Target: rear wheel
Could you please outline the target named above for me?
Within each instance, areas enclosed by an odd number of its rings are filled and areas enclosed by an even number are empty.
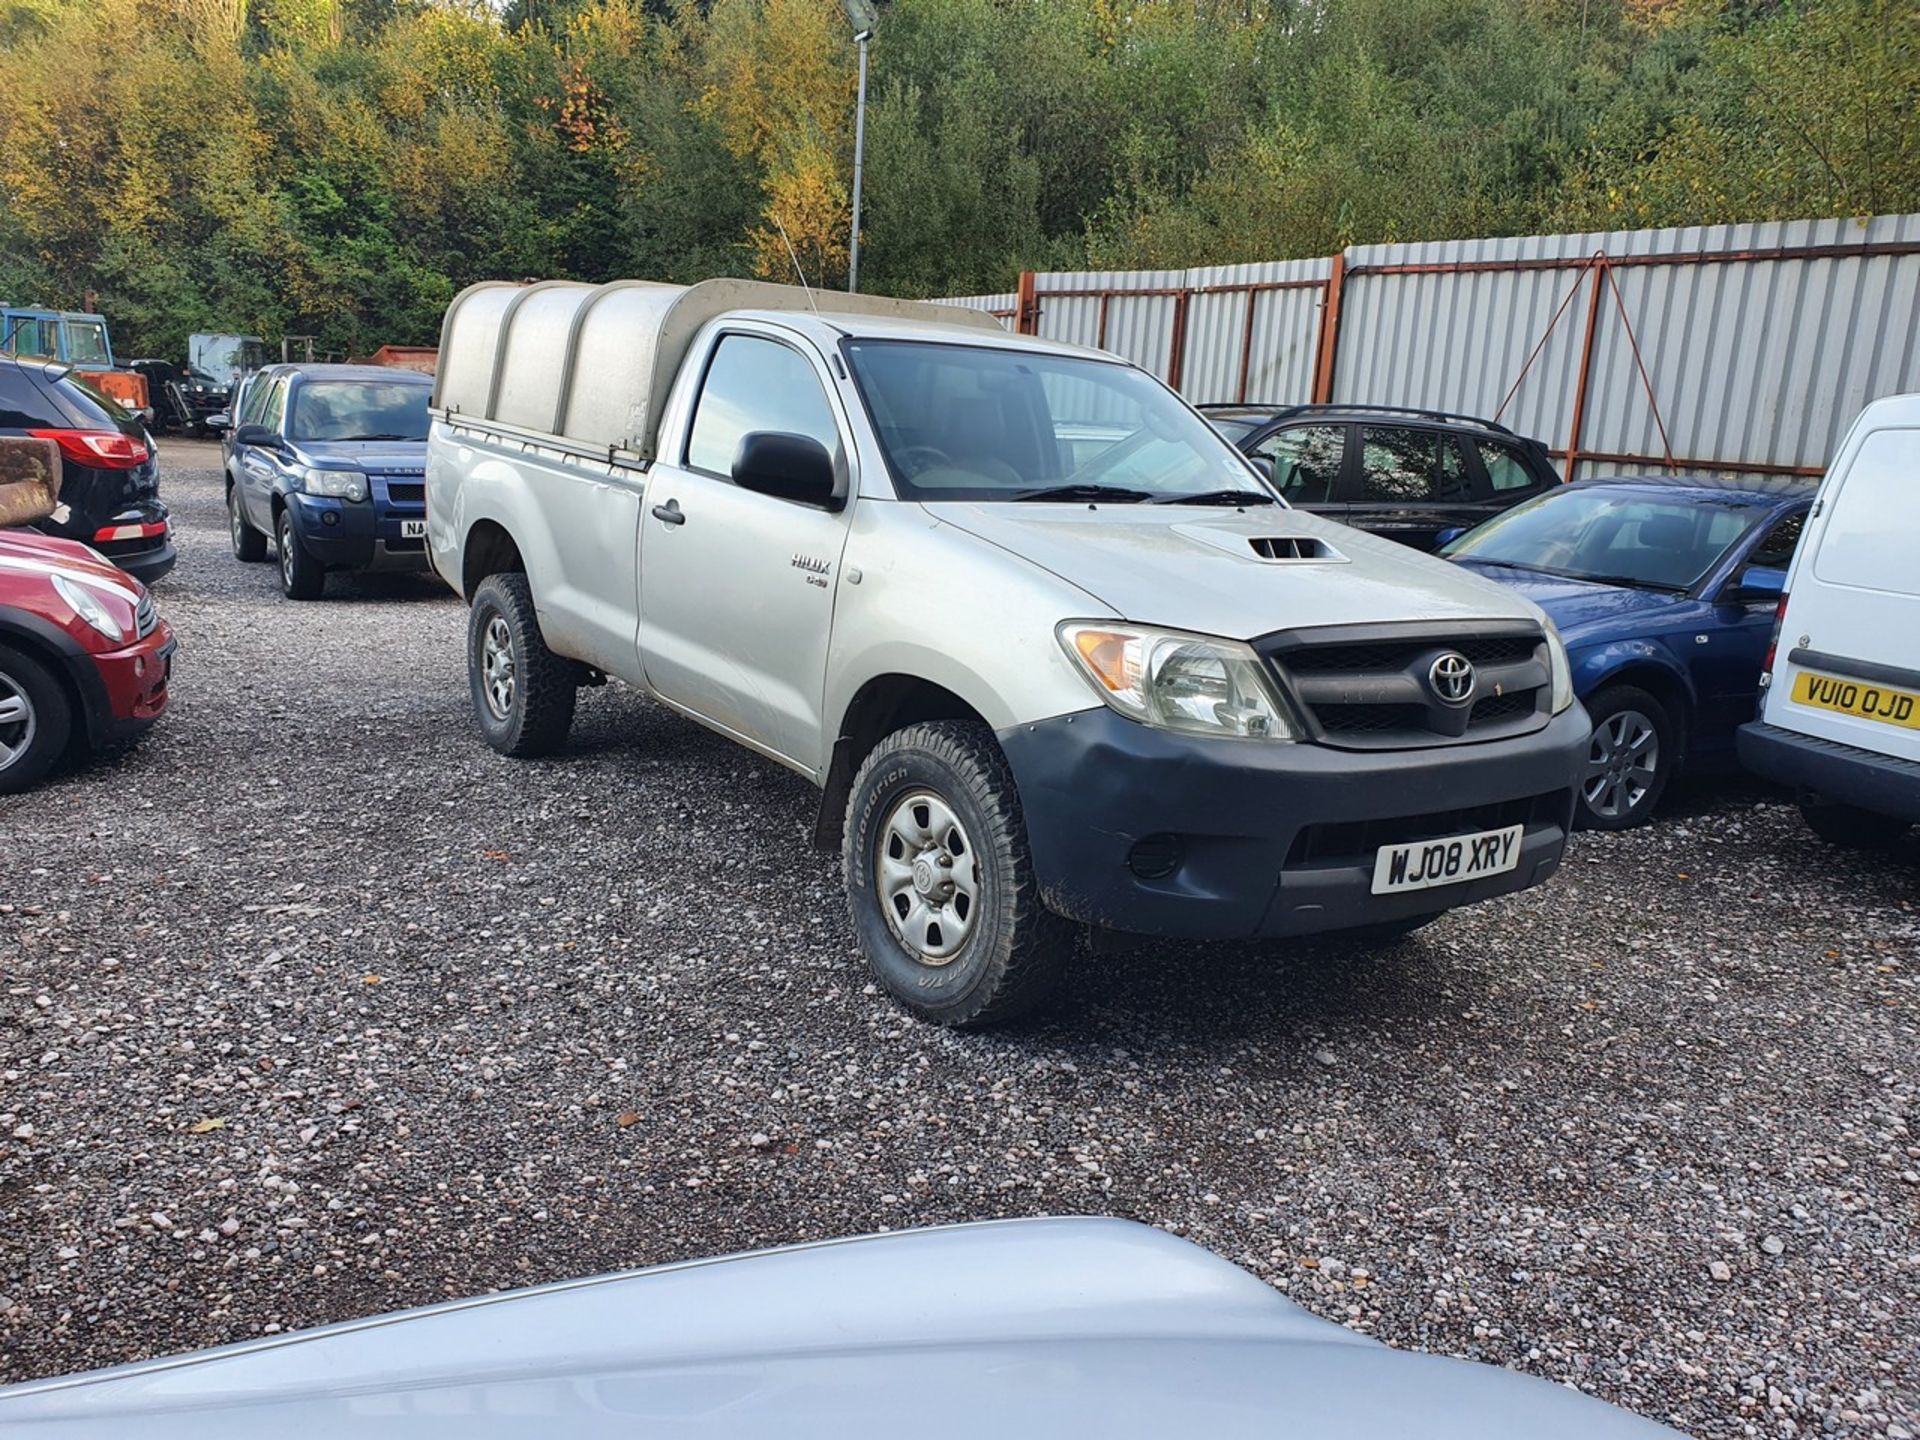
[[[504,573],[490,576],[475,588],[470,612],[468,646],[470,693],[476,719],[487,742],[502,754],[523,758],[553,753],[565,744],[576,705],[579,668],[547,647],[540,630],[530,587],[524,574]]]
[[[324,591],[325,568],[305,549],[292,523],[290,510],[282,510],[277,521],[277,539],[282,587],[287,598],[305,601],[319,598]]]
[[[72,713],[66,694],[54,676],[37,660],[12,648],[0,646],[0,794],[20,793],[41,781],[71,740]]]
[[[1649,823],[1678,760],[1678,732],[1669,710],[1658,698],[1643,689],[1623,683],[1603,689],[1586,705],[1594,727],[1588,761],[1580,781],[1576,822],[1583,828],[1618,831]]]
[[[1021,1017],[1043,1005],[1056,991],[1072,946],[1075,928],[1045,908],[1040,898],[1013,776],[991,730],[976,721],[938,721],[910,726],[885,738],[865,760],[853,782],[843,843],[843,870],[855,934],[874,976],[896,999],[922,1019],[954,1027],[980,1027]]]
[[[1900,819],[1846,804],[1827,800],[1812,791],[1802,791],[1798,798],[1799,808],[1807,824],[1820,838],[1834,845],[1861,850],[1885,849],[1899,842],[1911,828],[1909,823]]]
[[[267,538],[246,520],[241,510],[237,485],[230,481],[227,487],[227,503],[231,546],[235,557],[242,562],[251,563],[261,562],[266,558]]]

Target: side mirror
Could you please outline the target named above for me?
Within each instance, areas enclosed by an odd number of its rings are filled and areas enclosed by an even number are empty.
[[[283,443],[279,435],[267,427],[256,424],[243,424],[233,431],[233,439],[236,444],[258,446],[275,450],[283,449]]]
[[[210,431],[220,434],[224,434],[231,429],[233,423],[231,417],[225,413],[215,413],[207,416],[202,423]]]
[[[1270,456],[1251,455],[1246,457],[1248,461],[1257,472],[1270,484],[1275,484],[1275,466]]]
[[[758,431],[744,435],[731,472],[734,482],[745,489],[827,509],[839,509],[845,498],[840,494],[833,460],[822,443],[808,436],[780,432]]]
[[[1785,592],[1787,576],[1784,569],[1755,564],[1747,567],[1735,576],[1719,597],[1721,603],[1742,604],[1777,603]]]

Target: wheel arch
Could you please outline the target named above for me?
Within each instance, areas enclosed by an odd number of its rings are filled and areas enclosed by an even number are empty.
[[[1613,656],[1612,662],[1588,669],[1595,657],[1591,657],[1580,666],[1591,678],[1583,678],[1577,686],[1584,704],[1609,689],[1621,686],[1631,686],[1645,691],[1663,704],[1677,721],[1679,754],[1674,767],[1676,771],[1685,763],[1697,712],[1697,698],[1689,678],[1678,667],[1650,652],[1637,649]]]
[[[461,594],[470,600],[475,589],[491,575],[502,573],[526,573],[527,568],[520,546],[507,526],[495,519],[483,517],[472,522],[466,530],[461,547]]]
[[[74,741],[96,746],[102,739],[110,706],[104,686],[89,654],[60,628],[33,613],[0,605],[0,644],[19,651],[43,666],[63,689],[75,722]]]
[[[869,678],[854,693],[844,710],[829,759],[813,839],[817,848],[836,851],[841,844],[847,803],[854,776],[865,758],[885,736],[908,725],[930,721],[963,719],[989,724],[981,710],[957,692],[922,676],[889,671]]]

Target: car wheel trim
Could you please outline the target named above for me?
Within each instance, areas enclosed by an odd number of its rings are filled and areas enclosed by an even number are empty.
[[[1586,805],[1595,814],[1612,820],[1625,816],[1643,804],[1655,783],[1661,758],[1658,733],[1651,719],[1638,710],[1626,709],[1606,718],[1594,729],[1588,762],[1581,782]]]
[[[283,513],[279,528],[279,550],[280,566],[284,583],[291,588],[294,575],[293,534],[290,519]]]
[[[32,702],[22,685],[4,672],[0,672],[0,770],[8,769],[22,758],[31,748],[37,733],[37,715]]]
[[[976,850],[952,807],[932,790],[914,790],[893,803],[879,831],[875,857],[875,889],[892,933],[921,964],[938,967],[950,963],[972,935],[979,912],[982,886]]]
[[[233,486],[228,487],[228,504],[230,524],[230,537],[234,550],[238,553],[242,540],[242,522],[239,509],[237,494]]]
[[[503,722],[511,717],[516,687],[516,663],[511,630],[504,616],[496,613],[489,618],[483,635],[482,648],[483,695],[489,711],[495,720]]]

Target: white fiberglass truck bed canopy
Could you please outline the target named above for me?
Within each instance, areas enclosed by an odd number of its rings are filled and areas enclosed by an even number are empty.
[[[444,319],[433,403],[448,419],[561,443],[565,448],[643,462],[655,457],[660,413],[695,333],[707,322],[730,312],[756,310],[885,317],[948,326],[973,325],[1004,333],[990,314],[965,308],[867,295],[808,292],[798,287],[735,279],[716,279],[685,286],[626,279],[598,286],[577,282],[481,282],[456,295]]]

